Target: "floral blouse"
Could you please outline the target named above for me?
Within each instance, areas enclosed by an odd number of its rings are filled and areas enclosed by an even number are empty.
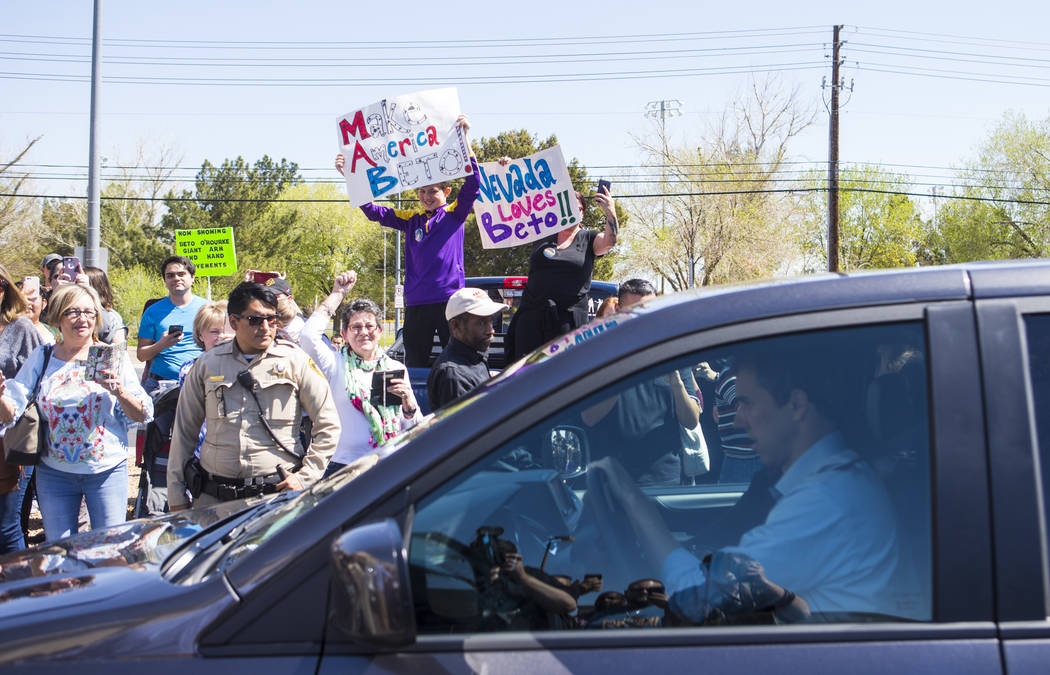
[[[47,419],[50,435],[48,453],[40,459],[51,468],[72,473],[85,474],[98,473],[111,469],[127,459],[128,454],[127,441],[129,425],[135,424],[125,414],[116,397],[97,382],[85,380],[86,361],[66,362],[52,354],[37,397],[43,417]],[[20,417],[43,364],[43,347],[38,347],[30,355],[14,379],[9,381],[3,395],[15,405],[15,420]],[[153,403],[140,384],[130,360],[125,353],[121,373],[123,388],[143,404],[147,422],[152,419]]]

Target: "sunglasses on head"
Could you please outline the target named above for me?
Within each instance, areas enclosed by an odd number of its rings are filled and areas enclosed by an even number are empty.
[[[276,314],[266,315],[249,315],[231,314],[229,315],[238,319],[247,321],[250,326],[257,327],[266,322],[270,325],[277,323],[278,318]]]

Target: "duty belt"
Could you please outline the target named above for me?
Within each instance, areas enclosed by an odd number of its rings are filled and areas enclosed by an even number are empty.
[[[202,492],[223,501],[227,501],[277,493],[276,484],[282,481],[279,474],[275,473],[265,476],[260,476],[245,478],[230,478],[214,475],[205,480]]]

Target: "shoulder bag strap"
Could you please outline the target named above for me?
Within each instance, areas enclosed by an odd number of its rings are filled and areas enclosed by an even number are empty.
[[[38,394],[40,386],[46,372],[47,367],[53,351],[53,345],[44,345],[44,357],[42,367],[31,394],[27,400],[27,407],[29,402],[36,403],[36,398]]]

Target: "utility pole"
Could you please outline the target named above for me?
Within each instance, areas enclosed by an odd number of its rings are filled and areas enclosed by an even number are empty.
[[[662,151],[661,174],[661,193],[667,194],[667,167],[669,160],[669,151],[666,130],[666,121],[667,117],[681,116],[681,102],[676,99],[649,102],[646,108],[645,117],[658,120]],[[666,231],[666,195],[661,200],[661,229]],[[690,287],[692,287],[692,262],[690,258]]]
[[[101,266],[100,241],[100,198],[99,175],[99,157],[97,141],[98,111],[101,50],[101,0],[94,0],[94,11],[93,22],[89,136],[89,164],[87,229],[84,266]]]
[[[840,31],[843,25],[835,25],[833,31],[831,96],[829,125],[828,212],[828,271],[839,272],[839,216],[838,187],[839,93],[840,83],[839,68],[841,63],[840,56]]]

